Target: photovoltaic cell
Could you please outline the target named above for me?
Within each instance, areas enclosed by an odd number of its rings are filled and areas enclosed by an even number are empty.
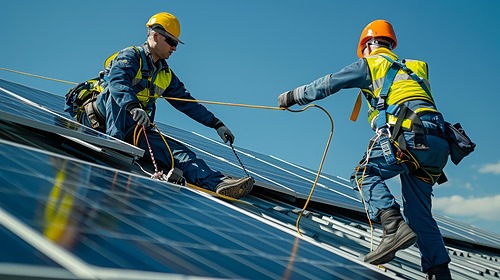
[[[306,199],[316,177],[316,171],[309,170],[309,172],[291,165],[287,165],[273,157],[250,151],[245,149],[237,148],[238,154],[251,175],[255,178],[257,182],[262,182],[265,186],[284,193],[293,195],[299,198]],[[186,131],[163,124],[158,124],[161,131],[180,141],[189,145],[196,151],[198,156],[206,161],[209,165],[220,170],[229,170],[242,177],[244,174],[231,149],[226,145]],[[330,178],[333,176],[325,175],[328,177],[320,178],[312,200],[324,203],[342,205],[347,208],[364,211],[362,205],[352,187],[343,182]],[[232,166],[228,167],[227,161],[231,162]],[[221,157],[226,161],[220,161]]]
[[[64,184],[58,197],[63,193],[72,201],[71,216],[76,222],[77,233],[67,250],[85,262],[100,267],[142,270],[205,276],[237,278],[241,277],[258,278],[264,275],[276,278],[287,272],[286,267],[292,262],[294,266],[293,275],[299,278],[348,277],[359,274],[361,278],[369,278],[365,268],[355,263],[350,263],[330,252],[321,250],[302,239],[296,253],[291,252],[295,241],[291,235],[273,227],[255,217],[243,215],[236,209],[217,200],[194,193],[190,190],[160,183],[149,179],[30,150],[21,148],[15,153],[24,154],[21,159],[11,159],[0,167],[0,206],[6,209],[22,222],[37,230],[41,234],[47,234],[47,208],[52,202],[53,187],[57,181],[57,174],[62,170],[72,170],[64,173]],[[259,186],[304,199],[309,193],[316,171],[300,167],[276,158],[236,147],[243,162]],[[200,135],[159,123],[160,130],[190,147],[213,168],[234,176],[245,175],[229,146]],[[348,182],[324,173],[311,200],[364,213],[362,206]],[[497,248],[500,242],[496,236],[438,215],[436,218],[445,237]],[[21,91],[23,96],[40,103],[62,115],[63,98],[0,80],[0,88],[16,92]],[[0,89],[0,118],[4,117],[13,106],[21,106],[18,99],[7,99],[11,103],[5,105],[3,93]],[[3,157],[7,160],[12,151],[10,144],[5,143],[0,148]],[[52,205],[60,207],[68,204],[60,202]],[[35,110],[28,106],[20,108],[26,111]],[[237,269],[245,269],[248,273],[243,275]],[[53,229],[52,234],[57,237],[58,231]],[[339,274],[345,269],[348,276]],[[312,271],[310,266],[319,267]]]
[[[142,156],[144,151],[133,146],[96,131],[71,120],[63,116],[62,106],[58,109],[54,108],[60,103],[54,100],[64,100],[64,98],[46,93],[42,91],[32,89],[19,85],[10,83],[0,79],[0,118],[3,120],[22,124],[31,127],[80,139],[96,145],[103,146],[132,155]],[[43,102],[41,104],[35,103],[37,101]]]
[[[262,183],[265,187],[304,199],[309,193],[316,175],[316,171],[307,172],[303,169],[279,160],[273,157],[239,148],[236,148],[244,152],[239,154],[251,174],[256,180],[257,184]],[[210,141],[199,135],[176,128],[161,124],[161,131],[167,131],[175,138],[181,139],[193,147],[199,157],[204,159],[211,166],[220,166],[221,170],[230,169],[224,168],[228,165],[217,158],[221,157],[232,162],[233,166],[239,166],[230,148],[215,141]],[[346,180],[339,180],[328,174],[323,174],[311,200],[314,201],[350,209],[355,211],[364,212],[363,206],[357,197],[356,193],[349,185]],[[500,240],[497,236],[466,224],[460,223],[443,216],[435,214],[437,222],[444,237],[493,247],[500,248]],[[272,182],[262,178],[272,178]],[[211,151],[205,154],[204,151]],[[252,170],[257,171],[252,174]]]
[[[62,268],[59,264],[54,261],[40,252],[30,244],[25,241],[10,231],[0,224],[0,246],[1,250],[0,259],[0,263],[11,263],[27,265],[42,266],[46,266],[53,267]]]
[[[242,211],[228,203],[193,190],[106,168],[16,145],[0,140],[0,162],[4,163],[0,169],[0,206],[11,215],[34,230],[87,264],[98,267],[149,271],[189,275],[233,278],[276,279],[289,272],[292,278],[318,279],[354,277],[361,279],[370,279],[384,277],[367,267],[348,260],[303,239],[297,239],[292,232],[272,225],[256,216]],[[287,270],[292,264],[293,270]]]

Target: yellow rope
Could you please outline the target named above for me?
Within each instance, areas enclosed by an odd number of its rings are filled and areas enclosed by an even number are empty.
[[[355,174],[355,179],[360,196],[363,204],[370,228],[370,251],[373,251],[373,241],[374,229],[373,225],[369,216],[368,209],[362,191],[362,183],[363,183],[367,168],[372,149],[379,137],[379,135],[375,135],[370,141],[371,142],[366,152],[366,157],[365,161],[361,163],[356,167]],[[362,164],[363,166],[363,171],[360,179],[359,180],[357,176]]]
[[[378,134],[370,139],[370,143],[367,149],[366,154],[366,159],[356,167],[355,174],[355,179],[358,189],[368,220],[371,232],[370,247],[370,251],[373,251],[373,241],[374,229],[373,225],[369,216],[368,210],[366,202],[362,193],[362,185],[366,173],[367,167],[373,147],[378,140],[380,136]],[[413,155],[408,151],[404,153],[409,159],[398,158],[399,164],[412,163],[418,168],[420,167],[419,163]],[[358,174],[362,165],[363,167],[363,171],[361,176],[358,180]],[[399,149],[398,143],[394,141],[393,144]]]
[[[189,99],[170,97],[159,97],[157,98],[162,98],[167,100],[178,101],[187,102],[200,103],[218,105],[230,106],[239,107],[253,108],[262,109],[275,110],[279,110],[283,111],[288,109],[287,108],[281,107],[266,106],[258,105],[241,104],[237,103],[230,103],[224,102],[210,101],[193,99]],[[148,97],[152,97],[154,96],[150,96]]]
[[[265,106],[223,102],[189,99],[170,97],[158,97],[173,101],[192,102],[208,104],[229,106],[250,108],[274,110],[278,110],[282,111],[287,110],[291,112],[302,112],[312,107],[320,108],[328,117],[331,123],[331,128],[328,140],[320,164],[316,177],[310,192],[303,208],[299,214],[296,222],[297,234],[302,235],[300,231],[299,225],[302,214],[306,209],[319,179],[324,162],[332,139],[334,128],[334,123],[332,118],[328,111],[320,106],[313,104],[311,104],[299,110],[292,110],[288,108],[282,107]],[[2,70],[48,80],[75,85],[78,83],[36,75],[0,67],[0,70]],[[140,135],[135,129],[133,142],[137,145]],[[172,157],[172,167],[174,162],[172,153],[166,141],[158,130],[167,146]],[[153,98],[159,98],[156,96],[149,96]],[[193,184],[187,184],[190,186],[195,187]],[[201,190],[201,188],[196,186],[196,189]]]
[[[295,239],[289,259],[286,270],[285,271],[281,279],[283,280],[287,280],[291,278],[292,272],[293,272],[294,264],[300,241],[300,240],[296,235]]]
[[[143,126],[136,125],[134,129],[133,136],[133,145],[137,147],[138,147],[139,142],[141,135],[143,127]],[[139,132],[138,130],[139,128]]]
[[[173,152],[172,152],[170,147],[168,143],[163,135],[159,129],[155,124],[151,124],[154,126],[167,147],[171,157],[171,168],[174,169],[174,159]]]
[[[334,127],[334,123],[332,118],[328,111],[322,107],[314,104],[311,104],[299,110],[294,110],[288,109],[288,111],[293,112],[302,112],[312,107],[315,107],[321,109],[328,117],[330,121],[331,125],[330,133],[328,139],[322,158],[320,164],[316,177],[308,197],[305,204],[303,208],[300,212],[297,219],[296,224],[296,228],[299,235],[302,235],[300,231],[300,229],[299,225],[301,217],[304,211],[305,211],[312,196],[315,188],[320,177],[321,172],[331,141],[333,135]]]
[[[64,80],[56,79],[42,76],[28,73],[10,69],[6,68],[0,67],[0,70],[11,72],[18,74],[20,74],[37,78],[39,78],[53,81],[58,82],[74,85],[78,84],[78,83],[66,81]]]

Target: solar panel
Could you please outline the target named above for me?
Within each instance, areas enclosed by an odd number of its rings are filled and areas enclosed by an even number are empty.
[[[307,198],[311,187],[316,175],[316,171],[310,170],[285,161],[272,156],[268,156],[238,147],[240,157],[257,183],[267,188],[303,199]],[[196,150],[199,157],[204,159],[211,166],[216,166],[221,170],[230,170],[237,169],[238,164],[228,146],[220,142],[210,139],[198,134],[189,132],[160,123],[160,131],[166,131],[175,138]],[[319,181],[311,200],[317,202],[361,212],[364,212],[363,206],[348,181],[324,173]],[[500,238],[496,235],[482,231],[479,229],[466,224],[462,224],[441,215],[435,214],[437,222],[444,237],[493,247],[500,248]],[[231,167],[228,167],[227,161],[231,162]]]
[[[251,175],[260,183],[268,188],[304,199],[308,196],[317,172],[296,166],[297,165],[286,164],[272,156],[268,156],[237,147],[238,154]],[[230,147],[223,143],[212,139],[163,124],[158,124],[160,131],[189,146],[196,151],[198,156],[206,161],[209,165],[220,170],[235,170],[234,173],[243,175],[238,163]],[[342,205],[348,208],[363,211],[363,208],[352,187],[348,185],[346,181],[337,180],[328,175],[325,175],[319,180],[312,200],[324,203]],[[231,162],[232,167],[228,167],[227,162]]]
[[[63,96],[53,94],[16,83],[0,79],[0,88],[28,99],[33,103],[42,106],[51,110],[54,112],[61,112],[65,102]]]
[[[383,277],[366,264],[341,257],[337,252],[306,237],[297,239],[294,231],[262,218],[262,206],[243,201],[228,203],[191,189],[165,183],[130,173],[0,139],[0,249],[7,248],[14,253],[7,257],[0,255],[8,263],[49,267],[54,275],[70,274],[78,278],[98,278],[107,279],[126,270],[130,279],[157,279],[174,274],[234,278],[281,278],[289,274],[290,278],[378,278]],[[127,149],[132,154],[137,152],[134,147],[82,126],[75,130],[72,122],[62,114],[63,97],[0,80],[0,126],[14,123],[71,137],[79,137],[93,144],[115,149]],[[301,199],[306,199],[317,171],[295,165],[285,160],[236,147],[239,155],[259,187]],[[245,175],[229,146],[207,137],[163,124],[158,124],[161,131],[190,147],[213,168],[235,176]],[[323,173],[312,200],[318,202],[359,212],[365,212],[347,180]],[[435,215],[444,237],[500,249],[500,237],[444,217]],[[32,253],[38,257],[25,257]],[[0,264],[0,277],[3,270]]]
[[[45,92],[10,83],[0,79],[0,116],[2,120],[22,124],[34,128],[67,136],[86,141],[89,143],[108,148],[135,156],[142,156],[144,151],[133,146],[96,131],[71,120],[56,112],[62,111],[62,103],[60,108],[56,109],[58,102],[62,97],[52,95]],[[41,102],[41,105],[35,102]]]
[[[91,164],[0,140],[0,162],[4,163],[0,168],[0,205],[3,210],[1,221],[5,221],[6,213],[38,234],[52,241],[86,265],[107,268],[147,271],[202,276],[236,278],[280,278],[285,273],[290,273],[291,278],[315,279],[356,277],[362,279],[381,278],[377,271],[341,257],[330,251],[321,249],[306,239],[296,239],[293,230],[281,228],[223,201],[194,190]],[[22,262],[31,257],[18,250],[16,243],[12,251]],[[287,269],[293,260],[293,270]],[[5,236],[5,228],[1,231]]]
[[[297,198],[306,199],[316,175],[316,171],[304,168],[274,157],[262,154],[242,148],[236,147],[239,155],[250,173],[256,180],[257,185]],[[0,94],[2,98],[0,102],[0,116],[5,116],[6,112],[16,112],[12,109],[19,105],[21,110],[28,116],[28,122],[36,118],[37,114],[45,114],[49,124],[53,118],[60,119],[64,128],[70,120],[66,119],[61,111],[64,103],[64,98],[59,96],[6,81],[0,79]],[[196,133],[190,132],[164,124],[159,122],[158,126],[162,132],[185,144],[195,151],[199,157],[205,160],[212,168],[223,171],[227,174],[235,176],[245,175],[228,145]],[[364,212],[363,207],[347,180],[332,176],[323,172],[311,200],[317,202],[362,212]],[[468,225],[462,225],[448,218],[436,215],[442,232],[443,236],[460,240],[496,247],[500,246],[498,237]],[[29,100],[40,103],[55,112],[60,112],[61,115],[47,111],[39,112],[38,107],[20,102],[19,98],[12,97],[13,91],[19,92],[23,96],[29,96]],[[108,136],[76,124],[79,128],[91,134],[97,133],[99,139],[105,139],[104,145],[126,145],[123,147],[133,147],[120,141],[112,139],[108,141]],[[87,134],[76,134],[81,138],[85,138]],[[3,95],[8,90],[11,94]],[[37,113],[28,113],[32,111]]]
[[[6,254],[4,253],[0,254],[0,263],[11,263],[27,265],[43,266],[63,268],[54,261],[43,254],[38,250],[15,234],[7,229],[6,227],[0,224],[0,248],[2,248],[2,252],[11,252]]]

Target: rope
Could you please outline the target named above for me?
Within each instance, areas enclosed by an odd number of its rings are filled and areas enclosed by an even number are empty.
[[[367,205],[362,192],[362,184],[364,180],[372,149],[376,142],[379,140],[380,136],[379,134],[375,134],[370,140],[366,153],[366,159],[357,166],[355,172],[355,179],[359,194],[360,194],[367,218],[369,223],[371,235],[370,244],[370,251],[374,250],[373,246],[374,236],[374,229],[373,225],[369,216]],[[403,152],[405,153],[401,153],[398,159],[399,164],[406,164],[410,163],[414,164],[418,169],[420,166],[417,159],[408,151]],[[363,165],[363,171],[361,176],[358,180],[358,176],[359,170]],[[397,141],[393,141],[394,146],[399,149],[399,145]],[[403,158],[405,155],[407,159]],[[420,178],[425,181],[424,178]]]
[[[274,110],[278,110],[282,111],[287,110],[287,108],[281,107],[266,106],[258,105],[254,105],[235,103],[220,102],[216,101],[211,101],[192,99],[179,98],[171,97],[166,97],[161,96],[155,98],[162,98],[167,100],[176,101],[188,102],[199,103],[209,104],[216,105],[232,106],[237,107],[253,108],[262,109]],[[154,96],[149,96],[150,98],[154,98]]]
[[[327,143],[318,169],[317,174],[312,187],[309,194],[304,206],[299,213],[296,224],[297,233],[302,236],[299,225],[301,218],[309,203],[321,174],[321,172],[331,141],[333,135],[334,127],[334,123],[332,118],[328,111],[322,107],[315,104],[311,104],[299,110],[294,110],[287,108],[288,111],[293,112],[298,112],[296,113],[302,112],[312,107],[315,107],[323,111],[328,117],[331,123],[331,127]]]
[[[356,167],[355,175],[355,179],[358,190],[359,193],[363,204],[370,228],[370,251],[373,251],[374,229],[373,225],[369,216],[367,205],[362,192],[362,183],[363,183],[367,168],[367,166],[373,147],[380,136],[380,135],[377,134],[371,138],[366,152],[366,159]],[[363,171],[360,179],[359,180],[357,176],[361,167],[362,165],[363,167]]]
[[[78,83],[66,81],[64,80],[56,79],[42,76],[28,73],[10,69],[6,68],[0,67],[0,70],[11,72],[18,74],[20,74],[37,78],[54,81],[73,85],[77,85]]]
[[[155,171],[155,172],[152,177],[153,178],[160,180],[165,180],[163,176],[163,171],[159,171],[158,167],[155,161],[153,151],[148,139],[146,131],[144,127],[144,125],[142,125],[142,128],[141,128],[144,134],[145,139],[149,150],[153,165],[154,165]]]
[[[311,104],[299,110],[293,110],[288,108],[268,106],[243,104],[202,100],[178,98],[173,97],[153,96],[148,96],[151,98],[163,98],[167,100],[176,101],[201,103],[208,104],[229,106],[250,108],[285,111],[300,113],[312,107],[315,107],[323,111],[329,118],[331,125],[330,133],[328,139],[320,164],[317,174],[310,192],[304,206],[298,216],[296,223],[296,227],[298,234],[302,236],[299,225],[300,224],[300,220],[309,203],[320,176],[327,153],[332,139],[334,128],[334,123],[332,118],[328,111],[322,107],[315,104]],[[0,70],[8,71],[20,74],[34,77],[68,84],[76,85],[77,83],[41,76],[4,68],[0,68]],[[149,143],[144,127],[142,127],[150,153],[155,169],[155,174],[153,174],[153,178],[160,176],[158,179],[164,178],[162,172],[159,172],[156,163],[154,159],[153,152]],[[248,174],[233,146],[231,145],[232,150],[248,176]],[[138,143],[139,137],[134,129],[134,143]],[[174,162],[172,153],[166,141],[163,137],[162,138],[166,144],[172,157],[172,168]],[[162,135],[159,130],[157,131]],[[198,186],[197,189],[201,189]]]
[[[175,166],[174,161],[173,153],[168,143],[163,135],[159,129],[155,124],[152,124],[152,125],[157,131],[160,136],[165,144],[168,150],[171,157],[171,167],[173,170]]]

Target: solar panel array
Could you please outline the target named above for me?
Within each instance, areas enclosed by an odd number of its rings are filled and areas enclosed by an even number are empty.
[[[88,267],[91,275],[93,267],[229,278],[278,279],[288,272],[292,278],[322,279],[334,277],[347,278],[352,274],[361,279],[372,279],[379,274],[364,266],[341,257],[312,243],[294,236],[293,230],[287,230],[268,224],[265,220],[242,211],[228,203],[193,190],[130,174],[29,148],[14,145],[1,140],[0,145],[0,203],[2,210],[0,217],[1,229],[0,246],[9,257],[2,262],[9,262],[49,266],[62,266],[73,274],[83,276],[80,271]],[[76,264],[69,265],[53,260],[54,254],[62,252],[70,256]],[[31,230],[31,238],[24,236],[20,238],[12,233],[21,234],[19,223]],[[47,240],[57,244],[61,249],[51,245]],[[40,234],[44,239],[32,237]],[[27,238],[32,244],[24,243]]]
[[[0,80],[0,94],[1,98],[0,105],[0,116],[2,120],[23,124],[31,127],[65,135],[70,137],[74,137],[91,143],[121,151],[127,154],[141,156],[144,152],[140,149],[82,125],[65,117],[62,111],[64,98],[52,95],[42,91],[30,89],[20,85]]]
[[[361,262],[347,259],[305,237],[299,239],[293,230],[272,223],[254,214],[260,211],[244,211],[255,206],[244,201],[230,203],[191,189],[153,180],[138,175],[25,146],[0,139],[0,262],[51,268],[53,274],[87,278],[108,277],[117,271],[144,271],[159,273],[231,278],[296,278],[319,279],[331,278],[370,279],[387,277]],[[62,114],[64,98],[0,79],[0,121],[18,123],[32,127],[52,127],[58,133],[72,137],[79,136],[96,145],[118,150],[123,149],[130,155],[141,154],[136,148],[74,123]],[[316,172],[279,159],[237,147],[238,153],[257,185],[276,192],[304,199],[308,195]],[[159,124],[160,130],[191,148],[212,167],[231,175],[240,176],[244,174],[230,147],[206,137],[163,124]],[[363,212],[363,208],[346,179],[323,174],[313,197],[313,201]],[[445,237],[496,248],[500,247],[499,237],[455,222],[444,217],[437,218]],[[157,276],[140,274],[137,279]]]

